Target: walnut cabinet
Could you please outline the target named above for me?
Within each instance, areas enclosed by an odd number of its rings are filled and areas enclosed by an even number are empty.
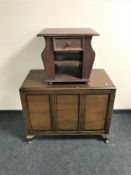
[[[52,86],[45,83],[45,79],[43,75],[43,70],[31,70],[28,75],[21,87],[20,92],[23,110],[25,123],[27,131],[27,138],[29,142],[31,138],[37,135],[102,135],[107,142],[109,138],[109,131],[111,120],[113,106],[115,95],[115,87],[108,76],[103,69],[94,69],[91,74],[91,81],[86,84],[67,84],[55,84]]]

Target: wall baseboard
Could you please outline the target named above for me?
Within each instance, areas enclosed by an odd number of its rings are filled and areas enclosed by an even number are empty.
[[[113,114],[131,114],[131,109],[114,109],[113,112]],[[22,113],[22,110],[0,110],[0,115],[3,114],[16,113]]]
[[[113,114],[126,114],[131,113],[131,109],[114,109],[113,112]]]
[[[22,112],[22,110],[18,110],[12,109],[13,110],[8,109],[10,110],[6,109],[8,110],[0,110],[0,113],[13,112]]]

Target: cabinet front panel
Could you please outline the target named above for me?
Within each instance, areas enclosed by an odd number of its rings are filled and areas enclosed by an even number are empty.
[[[27,96],[27,100],[29,112],[30,122],[31,122],[32,130],[50,130],[51,128],[50,112],[49,99],[48,95],[33,95],[35,96],[31,95],[33,96]]]
[[[108,95],[88,95],[86,96],[85,113],[85,129],[88,130],[100,130],[98,129],[102,130],[104,129],[106,116],[107,111],[108,99]]]
[[[56,102],[57,119],[58,123],[58,130],[77,130],[78,128],[78,96],[76,95],[57,95]]]

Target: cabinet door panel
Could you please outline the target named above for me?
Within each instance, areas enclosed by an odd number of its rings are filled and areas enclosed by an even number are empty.
[[[31,96],[27,96],[29,108],[29,112],[44,112],[49,111],[49,99],[48,95],[40,95],[42,96],[38,95],[31,95],[33,96],[29,95]]]
[[[37,95],[33,95],[31,96],[27,96],[28,105],[29,111],[30,120],[31,124],[33,130],[50,130],[51,128],[50,112],[49,99],[48,95],[40,95],[42,96]]]
[[[104,129],[105,122],[107,110],[108,100],[108,95],[88,95],[86,96],[85,117],[85,129],[87,130]]]
[[[56,102],[57,100],[56,105],[57,117],[58,123],[58,130],[77,130],[78,128],[78,96],[76,95],[57,95]]]

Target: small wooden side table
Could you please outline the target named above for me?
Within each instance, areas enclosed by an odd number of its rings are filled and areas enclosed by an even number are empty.
[[[97,32],[90,28],[46,28],[36,36],[41,37],[45,38],[45,46],[41,55],[42,56],[42,60],[45,68],[45,81],[49,83],[50,84],[58,82],[85,82],[89,81],[90,76],[93,65],[95,58],[95,53],[91,45],[92,38],[95,36],[100,36]]]

